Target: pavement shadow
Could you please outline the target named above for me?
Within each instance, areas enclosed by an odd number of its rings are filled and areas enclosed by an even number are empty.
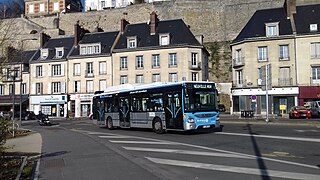
[[[58,156],[63,155],[71,152],[69,151],[57,151],[59,152],[48,153],[44,153],[40,156],[43,158],[55,157]]]
[[[249,124],[247,124],[247,127],[250,135],[251,135],[250,137],[252,142],[256,157],[257,162],[260,170],[260,175],[261,173],[262,180],[270,180],[270,177],[268,173],[267,168],[265,164],[260,151],[258,145],[254,136],[257,133],[252,132],[251,125]]]

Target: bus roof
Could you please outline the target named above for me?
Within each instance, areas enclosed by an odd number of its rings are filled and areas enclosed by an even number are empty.
[[[213,83],[215,82],[203,81],[183,81],[179,82],[157,82],[149,84],[124,84],[116,86],[111,86],[106,88],[103,93],[99,94],[95,94],[94,96],[96,96],[112,94],[123,92],[129,92],[133,90],[138,90],[147,89],[155,87],[165,87],[172,86],[181,85],[189,83],[192,84],[201,83],[205,84],[206,83]]]

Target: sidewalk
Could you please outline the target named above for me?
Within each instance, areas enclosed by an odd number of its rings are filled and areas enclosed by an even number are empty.
[[[5,145],[5,147],[9,147],[8,148],[6,151],[6,152],[22,154],[35,154],[39,155],[41,154],[42,142],[42,138],[40,134],[38,133],[32,133],[32,134],[25,136],[9,139],[7,141]]]

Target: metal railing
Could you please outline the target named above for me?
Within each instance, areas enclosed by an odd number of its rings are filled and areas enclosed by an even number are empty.
[[[293,81],[292,78],[278,78],[278,85],[281,86],[292,86],[293,85]]]
[[[88,72],[86,69],[85,74],[85,78],[90,78],[94,77],[94,71],[92,70]]]
[[[245,64],[245,58],[244,57],[241,57],[233,59],[233,67],[244,66]]]
[[[192,64],[190,61],[190,67],[188,67],[192,70],[201,70],[201,66],[202,68],[201,63],[202,62],[197,62],[196,64]]]

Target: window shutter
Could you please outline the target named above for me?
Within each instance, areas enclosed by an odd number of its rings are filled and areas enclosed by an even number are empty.
[[[312,43],[311,46],[311,57],[315,57],[315,52],[316,46],[315,48],[316,44],[314,43]]]
[[[65,93],[65,82],[61,82],[61,93]]]
[[[64,65],[65,64],[61,64],[61,74],[63,77],[65,73],[64,72],[64,68],[65,70]]]
[[[36,84],[32,84],[32,91],[31,89],[32,93],[31,91],[32,94],[36,94]]]
[[[48,76],[51,76],[51,65],[48,65]]]
[[[48,91],[47,89],[49,95],[50,93],[51,95],[51,83],[48,83]]]

